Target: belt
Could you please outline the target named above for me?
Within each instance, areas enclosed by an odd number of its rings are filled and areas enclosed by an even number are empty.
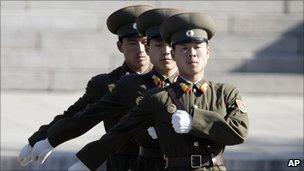
[[[163,154],[161,150],[160,149],[148,148],[140,147],[139,152],[139,156],[144,157],[160,158],[163,158]]]
[[[194,154],[189,157],[165,157],[166,163],[165,168],[178,167],[194,168],[211,167],[217,165],[224,165],[224,159],[222,154],[220,154],[215,157],[214,156],[211,160],[211,156],[202,155],[198,154]]]
[[[135,145],[124,145],[124,146],[120,148],[120,149],[115,152],[115,154],[130,155],[138,155],[139,149],[139,147]]]

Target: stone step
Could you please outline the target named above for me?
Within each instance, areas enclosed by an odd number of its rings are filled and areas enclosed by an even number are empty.
[[[122,54],[112,47],[113,48],[97,49],[51,49],[39,50],[32,48],[27,49],[24,48],[12,50],[11,48],[2,48],[2,61],[1,65],[6,68],[15,67],[25,68],[32,67],[59,68],[64,68],[68,69],[77,68],[110,68],[119,65],[123,60]],[[258,52],[246,51],[246,49],[240,49],[241,51],[225,51],[218,49],[213,49],[214,43],[211,46],[211,55],[208,68],[213,71],[226,72],[234,71],[255,72],[300,72],[304,69],[301,65],[303,60],[303,52],[297,53],[299,52],[273,52],[274,47],[267,48]]]
[[[1,67],[4,72],[3,75],[5,82],[1,84],[7,89],[18,89],[25,87],[32,89],[54,90],[61,89],[67,90],[82,89],[90,76],[102,72],[110,71],[115,66],[119,66],[123,59],[116,46],[117,37],[111,34],[107,29],[105,23],[107,16],[115,10],[122,7],[121,2],[48,2],[44,3],[38,2],[3,2],[1,8],[1,17],[2,21],[1,32]],[[215,1],[211,2],[193,1],[187,3],[181,2],[170,2],[151,1],[142,3],[153,5],[157,7],[177,7],[191,11],[196,10],[205,11],[215,18],[217,25],[217,32],[214,38],[210,43],[212,52],[212,56],[209,62],[208,71],[216,75],[239,72],[252,73],[303,73],[303,54],[304,50],[303,41],[303,3],[299,1],[269,1],[265,2],[253,1],[245,1],[225,2]],[[127,2],[123,5],[133,5],[140,2]],[[68,81],[64,81],[66,77],[71,77]]]
[[[19,8],[17,4],[11,3],[13,4],[7,3],[2,7],[3,11],[2,17],[4,21],[2,25],[2,30],[16,30],[20,31],[21,26],[27,33],[32,31],[47,32],[51,32],[58,29],[62,30],[66,29],[71,30],[84,30],[88,32],[97,31],[104,32],[108,32],[106,28],[106,20],[108,15],[117,8],[120,8],[118,4],[88,3],[81,8],[79,4],[68,5],[69,3],[56,4],[56,3],[33,3],[20,3]],[[205,4],[207,2],[195,2],[187,4],[187,5],[174,2],[175,6],[181,6],[186,9],[192,10],[199,6],[204,6],[204,8],[211,8],[211,10],[207,9],[215,19],[218,27],[219,32],[233,33],[244,32],[257,32],[268,33],[281,32],[292,29],[297,25],[302,23],[302,26],[292,32],[301,32],[301,28],[303,28],[303,17],[301,8],[302,2],[267,2],[262,4],[254,2],[216,2]],[[267,9],[269,6],[272,10],[279,6],[279,9],[285,9],[281,12],[271,12],[268,8],[267,13],[263,13],[263,8]],[[298,13],[289,13],[284,10],[293,9],[292,10],[298,8],[300,10],[294,10]],[[171,4],[173,2],[162,2],[158,5],[165,3]],[[254,6],[260,6],[258,11]],[[37,33],[41,35],[45,33]]]
[[[96,69],[56,69],[34,68],[11,68],[7,69],[1,68],[2,72],[1,81],[1,85],[2,89],[19,90],[46,90],[50,91],[59,90],[84,90],[89,79],[94,76],[101,73],[106,73],[110,71],[102,68]]]
[[[94,50],[102,50],[106,52],[117,52],[116,47],[117,37],[112,35],[109,33],[92,33],[74,30],[72,31],[51,32],[44,34],[37,32],[33,32],[7,31],[2,38],[2,48],[16,48],[14,49],[33,48],[41,51],[59,49],[67,50],[65,49],[73,50],[77,49]],[[292,53],[303,52],[303,35],[291,34],[282,35],[274,34],[266,34],[268,35],[261,34],[255,35],[248,33],[244,33],[240,34],[217,34],[210,42],[212,50],[223,52],[238,52],[249,51],[254,53],[262,51],[273,52],[287,52]]]
[[[303,29],[303,14],[295,15],[288,15],[284,14],[276,15],[267,14],[261,15],[262,14],[247,15],[246,14],[242,15],[228,16],[228,20],[230,23],[230,27],[229,29],[230,33],[237,34],[243,33],[256,34],[263,34],[263,36],[266,36],[270,34],[276,33],[280,33],[287,34],[284,32],[288,32],[288,34],[301,34]]]
[[[2,74],[1,83],[2,89],[7,90],[25,89],[34,90],[48,90],[52,91],[57,90],[83,90],[91,77],[100,73],[104,73],[110,70],[100,69],[51,69],[47,71],[43,68],[21,68],[23,69],[15,68],[16,69],[8,68],[2,68]],[[243,73],[237,72],[225,73],[213,72],[207,69],[205,74],[208,79],[220,82],[226,82],[237,86],[242,92],[255,93],[268,93],[272,94],[279,93],[296,94],[303,93],[303,76],[301,73],[297,74],[267,73]]]
[[[33,48],[27,49],[17,49],[13,50],[10,48],[3,48],[1,53],[2,53],[1,65],[4,67],[31,67],[60,68],[67,68],[65,69],[74,68],[108,68],[113,67],[122,63],[124,59],[122,54],[118,50],[113,48],[101,49],[46,49],[42,51]]]
[[[122,54],[118,53],[104,52],[97,50],[77,50],[73,51],[65,50],[58,50],[42,52],[34,50],[21,50],[11,51],[5,47],[2,52],[3,57],[2,62],[2,66],[4,73],[8,72],[9,73],[14,70],[19,70],[33,68],[33,69],[50,70],[64,69],[69,70],[81,70],[87,69],[98,70],[100,69],[106,72],[111,70],[115,66],[119,66],[123,61]],[[262,72],[271,73],[303,73],[303,53],[299,54],[295,53],[273,53],[263,52],[255,54],[248,52],[226,52],[212,51],[206,70],[219,73],[234,72],[257,72],[264,73]],[[63,55],[61,57],[57,54]]]
[[[47,9],[43,10],[39,9],[34,9],[23,11],[21,9],[15,10],[8,10],[4,9],[2,29],[16,30],[21,27],[23,31],[29,32],[34,31],[38,31],[46,34],[46,33],[58,30],[84,30],[87,32],[108,32],[106,25],[107,16],[111,13],[111,9],[104,7],[104,10],[83,10],[73,8],[69,9]],[[250,14],[242,14],[218,13],[217,11],[210,14],[215,20],[217,27],[217,32],[232,33],[247,32],[256,33],[254,32],[271,33],[280,33],[292,29],[303,22],[303,14],[301,13],[292,14],[280,13],[274,13],[262,14],[258,13]],[[301,27],[292,32],[301,32]]]
[[[273,53],[263,52],[255,54],[245,53],[232,53],[214,52],[211,56],[208,62],[207,69],[205,69],[209,72],[213,72],[222,73],[230,72],[261,73],[303,73],[303,65],[304,63],[303,58],[303,54],[291,53]]]
[[[238,73],[218,74],[207,71],[205,75],[207,79],[214,81],[226,83],[231,84],[237,87],[241,92],[246,93],[269,94],[303,94],[303,74],[288,74],[266,73]]]
[[[39,2],[7,2],[3,3],[2,8],[8,9],[10,10],[21,9],[25,11],[39,9],[45,10],[52,9],[67,9],[90,10],[96,10],[107,9],[115,10],[129,5],[142,4],[152,5],[156,7],[164,7],[181,8],[187,10],[197,10],[209,12],[215,11],[225,13],[234,13],[238,14],[249,13],[297,13],[303,11],[303,3],[300,1],[225,1],[214,1],[210,2],[198,1],[193,1],[186,3],[181,2],[163,1],[136,1],[138,2],[127,1],[122,5],[120,1],[106,2],[99,2],[94,1],[90,2],[62,2],[58,3],[50,2],[43,3]]]
[[[281,35],[283,36],[274,35],[268,34],[270,35],[262,35],[264,34],[256,35],[246,34],[240,35],[236,35],[220,34],[215,36],[210,42],[211,50],[222,52],[240,52],[249,51],[255,53],[263,52],[267,52],[272,53],[277,52],[292,53],[303,52],[303,49],[301,41],[303,40],[303,36]]]
[[[303,11],[303,3],[299,2],[279,1],[211,1],[213,2],[205,1],[195,1],[187,3],[180,1],[174,2],[176,1],[160,1],[158,6],[165,7],[178,7],[187,10],[194,10],[202,12],[202,11],[208,13],[214,12],[217,13],[231,13],[241,15],[239,14],[264,13],[278,13],[291,12],[289,13]]]

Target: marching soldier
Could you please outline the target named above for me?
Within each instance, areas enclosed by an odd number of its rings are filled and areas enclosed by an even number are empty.
[[[166,164],[166,170],[182,171],[193,170],[199,171],[204,170],[226,170],[223,160],[222,154],[226,145],[234,145],[243,143],[247,136],[248,130],[248,118],[246,106],[237,89],[233,86],[222,83],[217,83],[207,80],[204,75],[204,71],[210,54],[210,50],[208,43],[214,34],[215,26],[214,20],[210,17],[201,13],[183,13],[172,16],[163,22],[160,29],[162,38],[173,46],[172,55],[179,69],[179,75],[176,82],[169,87],[161,88],[157,88],[147,92],[139,104],[120,120],[121,121],[99,140],[86,145],[81,151],[76,154],[81,163],[93,170],[97,168],[107,157],[131,138],[137,135],[142,131],[152,126],[155,128],[162,152],[165,154]]]
[[[154,9],[145,12],[140,15],[137,20],[137,29],[142,35],[146,35],[148,39],[147,50],[154,68],[151,72],[143,75],[131,75],[123,77],[116,83],[112,91],[99,100],[94,104],[88,106],[83,112],[72,118],[69,118],[59,121],[48,130],[47,137],[47,141],[52,148],[70,139],[81,135],[90,129],[101,121],[114,117],[119,118],[126,114],[127,112],[138,104],[147,90],[157,87],[163,87],[172,85],[177,76],[177,67],[175,62],[171,56],[171,47],[161,39],[159,28],[163,20],[175,14],[183,12],[181,10],[164,8]],[[154,129],[152,127],[147,130],[143,130],[135,139],[140,146],[138,162],[135,170],[148,170],[155,171],[164,169],[164,163],[163,154],[160,149]],[[44,145],[38,142],[33,149],[33,154],[38,157],[47,152],[48,150]],[[89,170],[82,163],[78,163],[70,169],[83,170]]]
[[[47,137],[47,132],[52,125],[65,118],[71,118],[79,112],[84,110],[87,105],[92,104],[109,92],[113,87],[115,82],[125,75],[132,74],[143,74],[149,72],[152,68],[149,57],[145,51],[146,37],[142,36],[137,30],[135,26],[136,18],[142,13],[153,8],[151,6],[141,5],[136,5],[123,8],[111,14],[108,19],[107,22],[108,29],[114,34],[118,35],[119,40],[117,43],[118,50],[123,53],[125,59],[123,65],[119,67],[107,74],[101,74],[94,77],[89,81],[84,95],[80,98],[61,115],[56,116],[53,121],[48,124],[42,126],[28,139],[29,144],[25,145],[21,151],[19,157],[19,161],[23,166],[34,160],[38,160],[42,164],[45,159],[50,153],[52,149],[44,139]],[[113,155],[111,156],[107,163],[107,170],[127,170],[131,168],[135,165],[138,154],[139,148],[136,142],[131,141]],[[32,158],[32,147],[38,142],[44,144],[44,147],[50,149],[45,153],[38,158]],[[114,116],[104,121],[104,125],[107,132],[120,119]],[[110,161],[112,162],[112,166],[110,166]],[[115,167],[119,166],[119,168]]]

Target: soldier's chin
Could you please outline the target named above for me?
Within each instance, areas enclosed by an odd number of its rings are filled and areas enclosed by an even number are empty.
[[[136,60],[137,64],[140,65],[144,65],[148,62],[147,58],[143,59],[144,58]]]
[[[191,66],[187,68],[189,69],[189,70],[192,74],[196,74],[202,72],[202,69],[200,67],[196,66]]]
[[[165,62],[161,64],[167,69],[170,69],[174,67],[174,63],[172,62]]]

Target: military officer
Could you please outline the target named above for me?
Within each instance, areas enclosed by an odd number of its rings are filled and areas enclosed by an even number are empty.
[[[247,136],[248,130],[248,118],[246,106],[236,87],[222,83],[216,83],[208,80],[204,75],[204,71],[210,55],[210,50],[208,43],[214,34],[215,30],[215,23],[213,19],[206,14],[198,13],[181,13],[173,16],[165,20],[162,24],[160,29],[162,38],[167,42],[172,44],[172,55],[176,62],[179,69],[179,75],[176,82],[169,87],[153,89],[147,92],[139,104],[120,120],[121,121],[99,140],[86,145],[82,150],[76,154],[81,163],[93,170],[101,164],[107,157],[131,138],[135,136],[140,132],[149,127],[154,126],[160,145],[161,149],[165,155],[167,170],[181,171],[192,170],[226,170],[223,161],[222,154],[226,145],[234,145],[243,143]]]
[[[164,8],[154,9],[145,12],[140,15],[136,21],[138,30],[142,35],[146,35],[148,39],[147,52],[155,68],[149,73],[142,75],[131,75],[121,78],[115,85],[112,91],[99,100],[94,104],[88,106],[83,113],[79,113],[76,117],[64,119],[58,122],[49,129],[47,135],[47,140],[50,146],[55,147],[64,142],[72,138],[79,136],[87,131],[101,121],[110,118],[114,116],[118,118],[127,113],[132,108],[137,105],[147,90],[152,88],[168,86],[172,84],[177,76],[177,67],[175,62],[171,56],[171,47],[162,40],[160,36],[159,28],[164,19],[175,14],[183,12],[181,10]],[[162,152],[160,150],[158,140],[152,140],[157,138],[153,127],[151,127],[135,138],[136,142],[140,145],[140,149],[138,163],[136,170],[151,170],[155,171],[164,169],[164,161]],[[34,147],[33,153],[39,158],[41,154],[46,153],[49,149],[41,150],[35,150],[44,145],[38,142]],[[72,167],[77,170],[84,170],[88,169],[81,162]]]
[[[145,5],[137,5],[123,8],[111,14],[107,21],[107,27],[112,33],[118,35],[119,40],[117,43],[118,50],[123,53],[125,59],[123,65],[119,67],[107,74],[101,74],[94,77],[89,81],[84,95],[80,98],[61,115],[56,116],[53,121],[48,124],[42,126],[28,139],[29,143],[21,150],[19,157],[20,165],[25,165],[33,160],[31,156],[32,152],[32,148],[36,143],[45,139],[48,129],[61,119],[73,117],[77,113],[85,109],[88,104],[92,104],[107,93],[113,88],[115,82],[122,76],[130,74],[142,74],[146,73],[152,69],[149,57],[145,51],[146,37],[142,36],[137,30],[135,23],[137,17],[142,13],[153,8],[153,7]],[[125,145],[122,149],[110,158],[114,161],[113,166],[120,166],[126,170],[134,166],[138,153],[139,148],[136,142],[131,142]],[[116,123],[118,119],[114,117],[104,120],[105,129],[108,130]],[[42,163],[47,156],[52,151],[50,147],[47,146],[47,142],[43,144],[50,149],[48,152],[40,156],[37,160]],[[118,170],[110,166],[110,162],[108,161],[108,170]]]

